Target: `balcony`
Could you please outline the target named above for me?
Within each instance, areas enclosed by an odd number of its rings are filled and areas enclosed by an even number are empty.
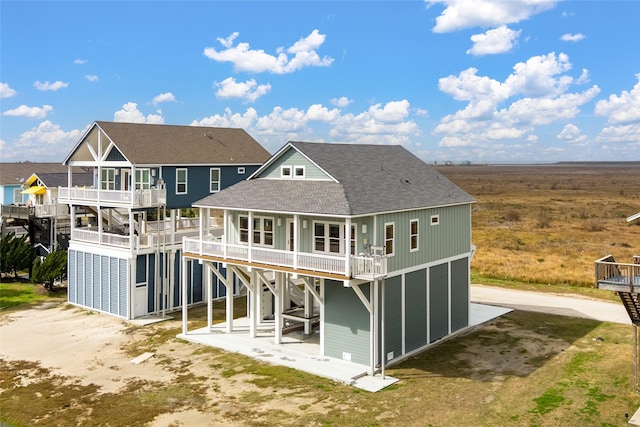
[[[59,187],[58,197],[59,203],[68,204],[106,205],[115,207],[134,208],[141,208],[162,206],[166,204],[166,189],[162,188],[140,189],[127,191],[109,190],[104,190],[87,187]]]
[[[200,256],[208,256],[225,260],[229,262],[238,261],[250,264],[263,264],[278,269],[314,272],[370,281],[383,278],[387,275],[387,260],[385,255],[363,256],[351,256],[351,269],[347,272],[346,258],[342,256],[297,252],[261,247],[251,247],[247,245],[227,244],[213,239],[209,240],[201,240],[197,238],[184,238],[183,243],[183,251]]]
[[[27,219],[31,216],[38,218],[45,218],[54,217],[67,214],[67,210],[66,206],[62,206],[63,209],[59,209],[57,205],[52,204],[50,205],[37,205],[33,206],[21,205],[2,205],[2,216],[18,219]]]
[[[181,243],[184,237],[193,237],[199,235],[199,228],[190,228],[178,229],[172,234],[160,227],[150,232],[139,235],[131,235],[128,230],[120,227],[105,228],[101,234],[97,229],[81,228],[74,228],[71,234],[71,241],[76,242],[85,243],[102,246],[137,252],[159,247],[163,245],[172,246]]]
[[[613,256],[609,255],[595,261],[595,271],[597,287],[603,289],[624,292],[629,292],[640,293],[640,256],[633,256],[633,263],[624,263],[616,262]]]

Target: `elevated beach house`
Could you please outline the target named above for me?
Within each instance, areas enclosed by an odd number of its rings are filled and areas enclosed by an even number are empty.
[[[71,207],[71,237],[68,253],[68,299],[70,303],[129,319],[154,314],[158,315],[187,303],[191,304],[226,295],[226,288],[208,293],[202,288],[202,267],[196,262],[181,262],[183,236],[199,236],[199,219],[186,210],[196,201],[245,179],[269,158],[269,153],[243,129],[122,123],[98,121],[90,126],[63,162],[68,168],[67,185],[59,188],[58,201]],[[73,168],[78,166],[92,170],[92,185],[74,185]],[[188,291],[182,300],[178,285],[181,274],[186,275]],[[82,207],[88,214],[79,218],[74,207]]]
[[[245,181],[193,203],[200,211],[202,226],[199,235],[184,238],[183,263],[201,262],[219,284],[230,279],[218,266],[223,265],[248,288],[249,334],[255,337],[258,330],[271,331],[276,344],[281,344],[283,335],[295,329],[319,336],[318,355],[348,360],[375,370],[382,363],[397,361],[469,326],[470,263],[474,250],[471,241],[471,214],[474,198],[401,146],[289,142]],[[226,332],[233,332],[233,299],[228,296],[226,308]],[[213,218],[222,210],[224,233],[216,233]],[[187,313],[184,309],[182,334],[187,335]]]

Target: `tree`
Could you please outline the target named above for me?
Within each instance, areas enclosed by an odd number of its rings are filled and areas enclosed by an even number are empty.
[[[42,262],[39,257],[34,264],[33,275],[33,282],[41,282],[47,290],[51,291],[56,280],[63,280],[67,274],[67,253],[65,250],[59,249],[47,255]]]
[[[32,265],[36,257],[36,251],[27,240],[28,236],[24,235],[20,237],[16,237],[14,232],[10,232],[0,240],[0,269],[1,273],[14,273],[14,277],[17,278],[19,270],[29,269]]]

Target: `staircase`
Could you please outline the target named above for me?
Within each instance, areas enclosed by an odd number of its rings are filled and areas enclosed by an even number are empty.
[[[617,292],[629,316],[632,323],[637,326],[640,326],[640,303],[638,300],[638,294],[629,292]]]

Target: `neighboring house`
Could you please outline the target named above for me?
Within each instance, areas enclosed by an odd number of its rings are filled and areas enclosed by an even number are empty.
[[[634,327],[640,326],[640,300],[639,296],[640,290],[640,255],[633,256],[631,263],[617,262],[612,255],[608,255],[595,261],[595,274],[596,284],[599,289],[610,290],[614,291],[620,298],[627,312]],[[640,212],[630,216],[626,220],[630,223],[640,220]]]
[[[25,206],[15,206],[13,218],[28,219],[28,229],[30,241],[38,251],[39,255],[43,256],[58,248],[67,249],[70,236],[70,211],[67,205],[58,203],[58,187],[67,185],[69,174],[65,173],[34,173],[24,182],[22,194],[28,195],[28,199]],[[77,172],[72,175],[74,186],[84,186],[91,185],[93,180],[93,174]],[[76,216],[85,212],[76,207]]]
[[[475,249],[471,242],[471,209],[475,199],[401,146],[289,142],[247,180],[196,202],[203,224],[199,237],[185,238],[183,262],[198,261],[220,281],[225,282],[225,274],[218,267],[222,262],[249,290],[250,334],[255,337],[258,324],[272,321],[275,344],[282,344],[282,334],[297,327],[310,334],[314,325],[319,328],[319,355],[343,359],[370,367],[371,374],[382,363],[395,362],[469,326],[470,296],[470,263]],[[223,210],[224,234],[216,239],[211,219],[218,210]],[[233,331],[233,299],[227,298],[227,331]],[[187,334],[187,310],[183,314],[183,333]]]
[[[120,123],[97,121],[87,130],[63,162],[71,169],[74,165],[92,169],[92,186],[68,186],[59,188],[58,200],[71,206],[71,238],[68,255],[68,299],[71,303],[130,319],[174,309],[182,305],[179,284],[181,266],[185,266],[189,292],[187,305],[226,295],[226,289],[205,296],[202,285],[202,266],[195,262],[181,263],[182,238],[199,234],[199,219],[184,214],[194,201],[241,181],[251,174],[269,157],[269,153],[243,129]],[[75,207],[82,207],[92,215],[87,218],[75,217]],[[69,171],[69,183],[73,182],[73,173]]]
[[[67,167],[60,163],[43,163],[26,161],[17,163],[0,163],[0,194],[2,198],[1,203],[0,212],[2,216],[2,232],[14,231],[18,233],[26,233],[28,229],[28,215],[25,215],[26,211],[26,205],[30,195],[24,193],[26,182],[33,174],[58,173],[67,173]]]

